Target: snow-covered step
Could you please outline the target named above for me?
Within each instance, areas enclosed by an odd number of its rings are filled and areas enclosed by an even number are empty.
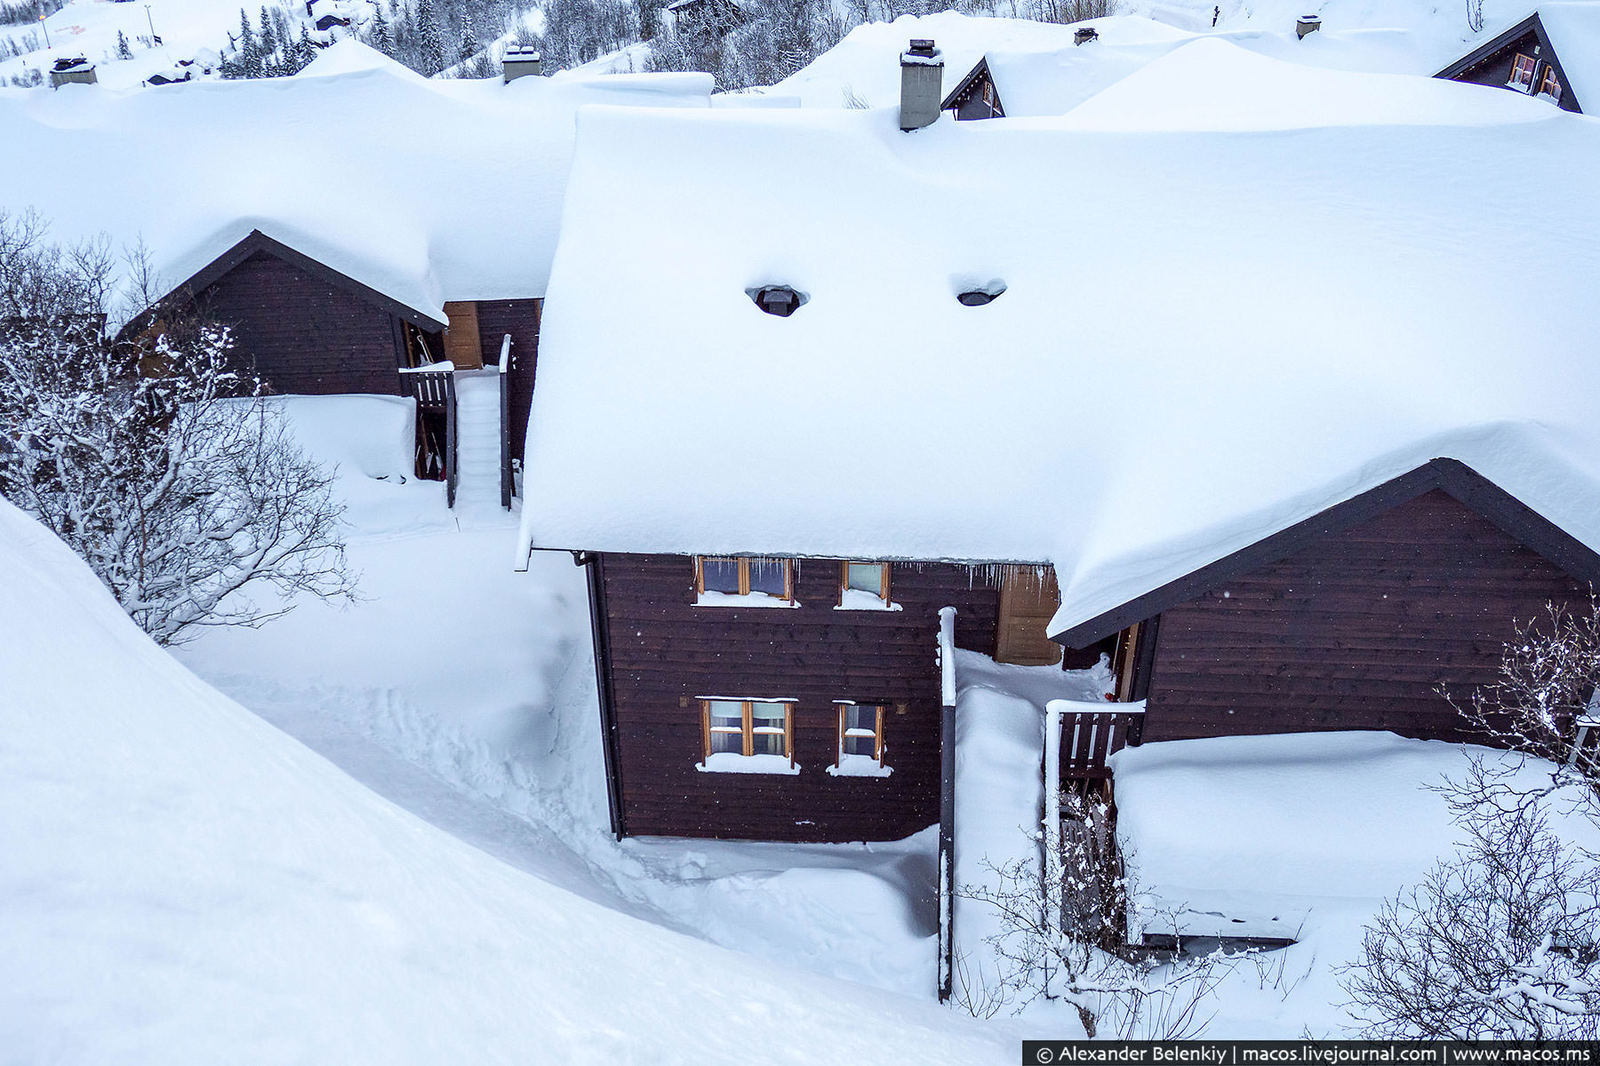
[[[475,508],[500,506],[500,432],[500,384],[498,371],[493,368],[477,371],[459,371],[455,374],[457,430],[456,456],[457,468],[456,505]]]

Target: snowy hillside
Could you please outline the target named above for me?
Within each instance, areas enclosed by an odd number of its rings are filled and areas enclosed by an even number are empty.
[[[38,526],[0,501],[0,546],[8,578],[0,587],[0,669],[9,693],[0,707],[0,854],[0,945],[11,980],[0,1004],[0,1045],[13,1061],[204,1062],[208,1061],[441,1062],[472,1048],[472,1062],[599,1062],[809,1061],[821,1045],[828,1061],[867,1061],[908,1054],[920,1062],[1010,1061],[1013,1046],[930,1006],[744,958],[615,913],[510,868],[380,799],[311,752],[204,685],[142,637],[85,568]],[[820,1045],[794,1041],[796,1032],[822,1034]]]

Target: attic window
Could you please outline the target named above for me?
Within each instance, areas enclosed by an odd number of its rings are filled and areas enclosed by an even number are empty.
[[[1552,102],[1559,103],[1561,99],[1563,88],[1560,80],[1553,67],[1547,64],[1545,68],[1540,84],[1538,95],[1549,98]]]
[[[804,301],[804,297],[793,288],[786,286],[766,286],[755,291],[750,295],[758,307],[766,313],[780,317],[789,317]]]
[[[972,307],[981,306],[991,303],[1006,291],[1005,285],[997,282],[990,285],[966,290],[958,293],[957,298],[962,305]]]
[[[890,564],[883,562],[846,560],[840,562],[840,590],[836,610],[901,610],[900,606],[892,602],[890,595]]]
[[[1534,86],[1534,75],[1537,62],[1533,57],[1518,53],[1513,60],[1507,86],[1525,93],[1532,93]]]
[[[777,558],[700,556],[695,559],[695,606],[798,607],[794,595],[794,560]]]

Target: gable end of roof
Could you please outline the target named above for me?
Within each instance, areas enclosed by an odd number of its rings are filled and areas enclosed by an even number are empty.
[[[1070,648],[1083,648],[1252,570],[1279,561],[1317,539],[1343,532],[1433,490],[1439,489],[1580,581],[1595,586],[1600,585],[1600,554],[1465,464],[1451,458],[1436,458],[1420,467],[1340,503],[1097,616],[1051,634],[1049,638]]]
[[[941,111],[956,107],[976,85],[980,77],[988,77],[992,82],[992,76],[989,71],[986,55],[963,77],[945,98],[940,105]]]

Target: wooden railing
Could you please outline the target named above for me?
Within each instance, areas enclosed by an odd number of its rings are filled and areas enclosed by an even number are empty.
[[[1062,700],[1050,702],[1051,713],[1060,713],[1058,773],[1061,780],[1104,780],[1112,776],[1107,763],[1109,756],[1129,745],[1139,744],[1144,718],[1143,703],[1108,705],[1104,710],[1095,705]]]
[[[449,369],[409,368],[401,375],[411,383],[412,393],[422,410],[441,410],[445,413],[446,435],[444,463],[448,506],[454,508],[458,478],[457,447],[458,428],[456,394],[453,365],[441,364]]]
[[[1591,780],[1600,775],[1600,718],[1589,713],[1575,721],[1576,736],[1566,764],[1578,770]],[[1591,711],[1596,710],[1600,697],[1590,703]]]

